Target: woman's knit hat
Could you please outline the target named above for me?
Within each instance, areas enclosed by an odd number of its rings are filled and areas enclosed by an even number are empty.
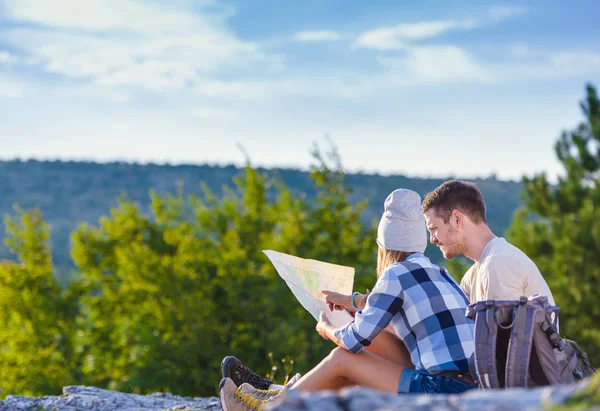
[[[378,245],[388,250],[392,250],[408,252],[418,252],[423,253],[427,245],[427,237],[424,217],[422,213],[421,198],[418,193],[407,189],[397,189],[390,194],[385,201],[383,214],[378,227],[378,232],[377,241]]]

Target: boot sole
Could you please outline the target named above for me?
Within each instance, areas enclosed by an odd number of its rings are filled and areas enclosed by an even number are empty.
[[[225,382],[225,378],[223,378],[220,383],[219,388],[219,394],[220,404],[223,411],[228,411],[228,409],[224,400],[223,385],[224,387]]]

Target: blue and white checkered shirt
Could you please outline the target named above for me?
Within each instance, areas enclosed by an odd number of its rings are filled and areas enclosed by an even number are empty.
[[[395,263],[382,272],[374,288],[367,299],[365,309],[357,312],[354,321],[336,331],[335,334],[349,351],[357,353],[370,344],[379,333],[390,324],[410,353],[411,359],[417,370],[433,374],[449,371],[469,372],[468,359],[473,355],[474,347],[473,322],[465,316],[468,301],[459,287],[446,270],[433,264],[422,253],[411,254],[403,263]]]

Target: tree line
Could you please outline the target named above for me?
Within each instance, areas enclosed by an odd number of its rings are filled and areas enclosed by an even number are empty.
[[[148,194],[151,189],[159,196],[176,195],[182,191],[188,194],[204,195],[199,182],[203,180],[219,200],[225,195],[224,187],[234,188],[232,179],[242,171],[239,167],[211,165],[171,165],[22,160],[0,161],[0,215],[11,214],[15,203],[25,209],[39,208],[43,213],[45,222],[51,227],[50,244],[52,248],[52,259],[57,277],[63,285],[71,278],[71,271],[76,268],[71,253],[71,233],[77,229],[78,222],[95,224],[113,208],[118,206],[118,199],[123,195],[137,204],[144,215],[151,215],[151,202]],[[423,195],[444,182],[439,178],[413,178],[400,175],[387,176],[374,174],[346,173],[344,183],[352,189],[348,199],[354,204],[368,199],[368,204],[361,212],[361,223],[371,225],[378,219],[382,210],[382,200],[397,187],[409,188]],[[521,182],[503,181],[489,176],[485,178],[474,179],[489,200],[491,226],[499,232],[503,232],[509,227],[513,212],[521,205],[520,193],[523,187]],[[316,191],[309,171],[292,169],[266,169],[256,168],[260,173],[283,182],[295,196],[304,196],[309,203],[316,197]],[[8,249],[0,241],[0,258],[15,259]],[[267,197],[271,202],[276,196],[275,186],[267,188]],[[441,261],[441,255],[433,249],[433,258]],[[4,227],[0,219],[0,232],[4,233]]]

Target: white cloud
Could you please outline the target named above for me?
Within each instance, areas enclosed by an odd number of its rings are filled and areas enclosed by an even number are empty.
[[[71,97],[78,97],[83,96],[87,99],[91,98],[107,100],[113,103],[127,103],[131,102],[133,98],[130,94],[115,90],[109,87],[96,85],[91,85],[87,86],[71,87],[61,89],[62,94]]]
[[[0,36],[22,52],[27,60],[35,62],[47,71],[73,78],[87,79],[91,84],[109,85],[114,87],[133,86],[156,91],[191,86],[201,75],[237,72],[252,73],[276,72],[283,68],[282,57],[264,53],[257,44],[240,39],[225,26],[226,14],[222,11],[208,13],[201,10],[193,12],[178,11],[132,0],[17,0],[9,0],[4,8],[4,13],[11,18],[39,24],[45,27],[3,31]]]
[[[446,32],[453,30],[467,30],[476,27],[477,21],[468,18],[467,20],[457,21],[449,20],[402,24],[392,27],[385,27],[365,32],[359,35],[354,44],[356,47],[371,48],[382,50],[404,49],[412,41],[436,37]]]
[[[528,55],[530,51],[528,45],[523,43],[518,43],[513,46],[510,51],[513,56],[515,56],[519,57]]]
[[[551,61],[553,65],[564,67],[600,67],[600,53],[584,52],[565,52],[563,53],[558,53],[551,56]]]
[[[52,27],[63,28],[95,30],[124,29],[139,32],[154,33],[158,31],[168,32],[185,30],[199,25],[203,28],[210,26],[209,22],[198,16],[179,11],[171,10],[133,0],[6,0],[3,8],[7,17]]]
[[[4,97],[15,98],[23,96],[23,87],[19,84],[11,80],[6,78],[0,77],[0,97]]]
[[[9,65],[17,63],[19,61],[18,57],[6,51],[0,51],[0,65],[4,64],[5,65]]]
[[[194,118],[205,120],[230,120],[237,117],[238,113],[232,110],[203,106],[196,106],[189,110],[189,114]]]
[[[105,85],[119,86],[124,85],[135,85],[156,91],[160,91],[166,89],[172,89],[183,88],[186,84],[190,84],[195,81],[197,76],[193,68],[190,64],[183,62],[163,62],[155,60],[148,60],[141,63],[135,64],[119,69],[112,73],[100,76],[98,79],[98,84]]]
[[[528,11],[522,7],[499,6],[490,8],[486,16],[476,19],[426,21],[414,23],[405,23],[390,27],[382,27],[361,33],[354,43],[355,47],[378,49],[379,50],[400,50],[405,49],[413,42],[437,37],[447,32],[459,30],[470,30],[480,26],[495,23],[506,19],[524,14]]]
[[[226,81],[203,78],[198,80],[194,87],[195,93],[202,96],[210,97],[234,98],[239,99],[254,100],[267,97],[270,93],[271,88],[269,83],[258,81]]]
[[[417,81],[422,82],[437,82],[455,80],[466,80],[482,82],[492,81],[492,77],[485,68],[476,61],[476,59],[463,49],[453,46],[425,46],[423,47],[415,47],[407,50],[406,56],[398,58],[385,58],[381,57],[378,61],[392,72],[399,73],[403,73],[412,77],[405,77],[407,82]]]
[[[512,17],[516,17],[527,13],[527,9],[523,7],[499,6],[490,8],[488,12],[489,17],[494,21],[499,21],[507,19]]]
[[[499,65],[491,66],[487,69],[492,75],[495,80],[506,82],[567,78],[579,76],[597,76],[600,72],[600,53],[582,51],[576,52],[560,52],[549,55],[536,50],[528,50],[529,55],[534,55],[538,57],[537,61],[525,63],[510,63]]]
[[[294,35],[294,39],[298,41],[305,42],[320,42],[337,41],[342,38],[341,34],[335,31],[326,31],[305,31],[299,32]]]

